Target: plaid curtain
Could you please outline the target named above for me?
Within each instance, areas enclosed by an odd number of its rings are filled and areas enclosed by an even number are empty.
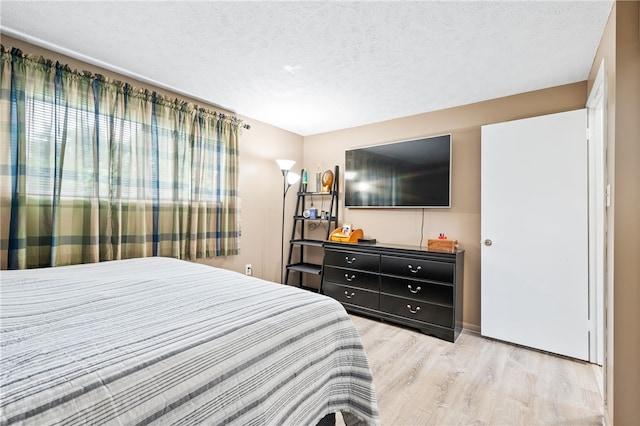
[[[0,82],[0,269],[17,269],[149,256],[167,256],[185,259],[239,254],[239,214],[237,184],[239,132],[242,122],[179,100],[86,72],[76,72],[63,65],[1,46]]]

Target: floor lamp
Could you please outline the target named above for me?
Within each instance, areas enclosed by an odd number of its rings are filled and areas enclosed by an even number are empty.
[[[284,259],[284,233],[285,211],[285,205],[287,190],[301,178],[297,173],[290,172],[291,168],[296,162],[292,160],[278,159],[276,161],[281,170],[283,177],[283,187],[282,210],[281,242],[280,283],[283,283]]]

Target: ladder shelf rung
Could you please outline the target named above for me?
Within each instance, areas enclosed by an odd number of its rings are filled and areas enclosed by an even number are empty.
[[[334,216],[329,217],[331,218],[324,218],[320,217],[312,218],[307,218],[303,216],[299,215],[295,215],[297,216],[294,216],[294,220],[301,220],[320,221],[335,221],[336,219],[336,217]]]
[[[303,239],[296,239],[290,241],[290,244],[298,245],[311,246],[318,247],[322,247],[326,241],[324,240]]]
[[[299,263],[287,265],[287,269],[310,274],[320,275],[322,270],[322,266],[317,264],[305,263]]]
[[[297,195],[300,196],[312,196],[316,195],[323,196],[333,195],[334,193],[334,191],[326,192],[312,192],[306,191],[308,192],[298,192]]]

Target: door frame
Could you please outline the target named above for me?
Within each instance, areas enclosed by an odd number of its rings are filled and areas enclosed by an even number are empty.
[[[606,314],[607,274],[606,270],[607,260],[606,242],[607,238],[607,207],[610,205],[606,163],[607,135],[607,93],[605,60],[603,59],[600,65],[586,104],[588,120],[588,138],[589,142],[588,161],[588,186],[589,208],[588,214],[589,232],[589,301],[590,323],[590,362],[599,365],[604,366],[603,370],[606,375]],[[607,385],[604,379],[603,386]]]

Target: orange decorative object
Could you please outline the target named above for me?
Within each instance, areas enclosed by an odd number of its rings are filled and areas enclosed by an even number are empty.
[[[331,170],[327,170],[323,173],[322,178],[322,183],[321,192],[326,193],[330,192],[332,187],[334,176],[333,172]]]
[[[331,232],[329,239],[330,241],[350,243],[357,243],[359,239],[364,238],[363,230],[359,228],[351,230],[345,232],[343,228],[338,228]]]

